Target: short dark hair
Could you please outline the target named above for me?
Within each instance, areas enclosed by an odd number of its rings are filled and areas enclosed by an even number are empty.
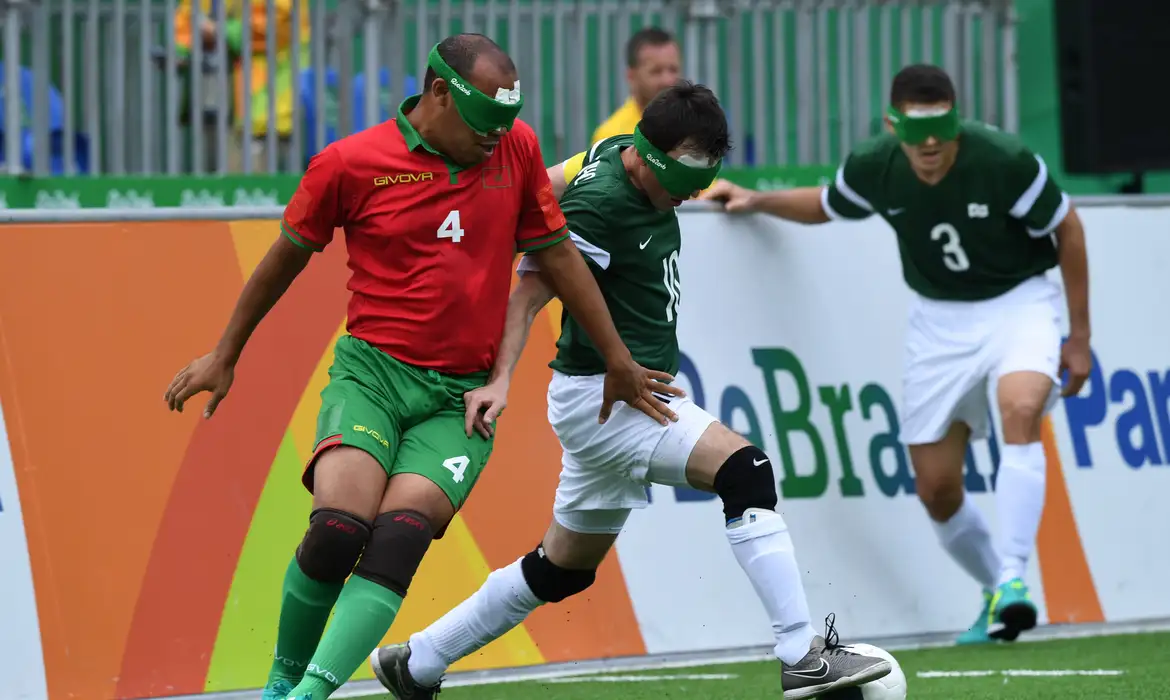
[[[890,93],[890,104],[896,107],[909,103],[927,104],[945,102],[955,103],[956,96],[954,84],[946,72],[937,66],[926,64],[914,64],[906,67],[899,71],[892,81]]]
[[[675,43],[674,37],[669,32],[657,27],[646,27],[633,34],[627,43],[626,51],[628,68],[634,68],[638,65],[640,53],[643,48],[662,46]]]
[[[482,56],[492,59],[503,72],[516,73],[515,64],[505,51],[491,39],[483,34],[471,33],[463,33],[449,36],[438,43],[438,54],[456,74],[469,80],[477,60]],[[433,68],[428,66],[424,76],[423,91],[429,90],[434,80],[438,77]]]
[[[723,157],[731,148],[728,126],[726,116],[714,93],[706,86],[684,81],[662,91],[648,104],[643,112],[639,128],[644,137],[655,147],[667,152],[685,144],[699,153],[718,159]]]

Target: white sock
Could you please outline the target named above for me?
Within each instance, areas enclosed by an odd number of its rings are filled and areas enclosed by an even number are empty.
[[[412,635],[409,642],[411,653],[408,662],[409,673],[421,686],[434,686],[439,682],[449,666],[500,637],[523,621],[529,614],[543,603],[533,594],[524,577],[521,565],[521,558],[511,564],[490,574],[482,587],[471,596],[421,632]]]
[[[782,516],[773,511],[752,508],[745,512],[743,518],[729,525],[726,534],[736,558],[753,585],[770,619],[776,641],[774,651],[777,658],[789,665],[797,663],[808,653],[811,642],[816,635],[812,627],[805,593],[791,538]]]
[[[1041,442],[1024,445],[1004,445],[1001,449],[1001,460],[997,479],[995,496],[998,514],[1000,536],[999,549],[1002,555],[1002,565],[997,582],[1001,584],[1025,576],[1029,559],[1034,549],[1046,495],[1046,457]]]
[[[968,496],[964,493],[964,499],[960,508],[949,520],[943,523],[932,521],[941,544],[954,560],[987,591],[994,589],[1001,567],[1001,560],[994,548],[989,528],[982,514]]]

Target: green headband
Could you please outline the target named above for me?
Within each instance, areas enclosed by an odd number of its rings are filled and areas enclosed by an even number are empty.
[[[518,80],[512,90],[499,89],[494,99],[481,92],[463,77],[458,74],[440,57],[437,43],[429,53],[428,66],[434,70],[436,75],[447,82],[456,108],[462,119],[471,129],[482,135],[502,129],[510,130],[522,107],[523,101]]]
[[[633,137],[635,148],[649,166],[658,181],[669,194],[680,199],[687,199],[695,193],[709,187],[715,179],[721,168],[721,160],[709,167],[689,165],[671,157],[648,141],[641,132],[640,125],[635,127]]]
[[[887,115],[899,140],[910,145],[919,145],[932,136],[941,142],[954,140],[960,133],[960,119],[957,108],[953,106],[947,111],[934,111],[927,113],[903,113],[892,106],[888,108]]]

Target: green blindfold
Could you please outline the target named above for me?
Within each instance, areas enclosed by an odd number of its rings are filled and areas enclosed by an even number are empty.
[[[926,141],[932,136],[941,142],[951,141],[958,137],[961,124],[957,108],[953,106],[949,111],[935,111],[927,113],[903,113],[892,106],[888,108],[887,115],[899,140],[910,145],[917,145]]]
[[[680,199],[687,199],[695,193],[709,187],[717,176],[721,168],[721,160],[710,166],[702,164],[692,165],[673,158],[649,142],[642,134],[638,125],[632,134],[635,148],[649,166],[656,179],[671,196]]]
[[[440,56],[437,43],[429,53],[428,64],[438,77],[447,82],[456,108],[462,119],[471,129],[483,136],[501,129],[510,130],[523,105],[523,96],[520,91],[518,80],[512,90],[499,89],[495,97],[490,97],[473,86],[463,77],[457,74]]]

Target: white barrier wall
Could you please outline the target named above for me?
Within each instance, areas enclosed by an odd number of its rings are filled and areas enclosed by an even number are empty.
[[[8,666],[6,683],[7,692],[14,693],[14,700],[41,700],[47,696],[46,684],[36,603],[25,528],[3,411],[0,407],[0,656]]]
[[[19,700],[111,700],[254,688],[263,683],[274,646],[281,578],[304,527],[311,500],[298,479],[314,445],[316,418],[336,336],[343,330],[348,272],[341,242],[316,258],[253,335],[230,394],[212,421],[166,411],[161,395],[174,370],[217,339],[242,286],[278,231],[279,210],[253,213],[271,220],[171,222],[160,209],[138,213],[158,221],[121,222],[132,213],[88,211],[118,224],[11,225],[0,236],[0,652],[10,669],[7,689]],[[763,217],[733,216],[683,209],[681,381],[700,404],[765,448],[780,472],[781,508],[791,528],[815,617],[835,612],[844,637],[872,637],[963,629],[981,607],[977,587],[942,553],[916,496],[906,451],[897,441],[903,325],[910,293],[903,286],[893,233],[879,220],[804,228]],[[1048,495],[1030,582],[1046,619],[1067,622],[1168,617],[1170,502],[1170,273],[1170,210],[1166,208],[1084,207],[1091,271],[1094,373],[1082,395],[1058,404],[1047,429]],[[636,513],[587,595],[536,612],[526,623],[454,668],[473,670],[619,656],[766,645],[772,636],[753,591],[728,550],[719,501],[691,490],[653,487],[651,507]],[[472,593],[489,573],[529,551],[547,522],[561,458],[544,406],[557,316],[551,309],[533,328],[489,467],[445,537],[432,546],[399,617],[384,641],[402,641]],[[999,443],[994,439],[972,446],[965,483],[994,525],[993,488]],[[184,260],[185,275],[175,275],[158,260]]]
[[[683,217],[681,342],[689,391],[714,414],[763,446],[783,472],[781,509],[790,524],[814,616],[834,612],[848,636],[893,635],[966,628],[980,609],[979,589],[941,550],[914,492],[907,453],[896,441],[905,313],[910,294],[903,284],[893,231],[881,220],[805,227],[761,216],[690,213]],[[1091,380],[1080,396],[1063,401],[1052,415],[1060,463],[1049,467],[1067,483],[1069,510],[1053,516],[1051,483],[1040,554],[1028,577],[1043,614],[1049,603],[1046,588],[1059,587],[1059,621],[1094,619],[1097,604],[1108,621],[1170,616],[1170,596],[1165,595],[1170,512],[1170,348],[1166,306],[1170,293],[1170,209],[1115,207],[1081,209],[1088,237],[1095,364]],[[620,560],[649,652],[768,644],[772,635],[750,586],[737,567],[721,532],[719,501],[655,485],[652,506],[634,516],[619,542]],[[977,503],[995,523],[992,485],[994,440],[973,445],[967,483]],[[1078,556],[1087,561],[1087,573],[1077,575]]]

